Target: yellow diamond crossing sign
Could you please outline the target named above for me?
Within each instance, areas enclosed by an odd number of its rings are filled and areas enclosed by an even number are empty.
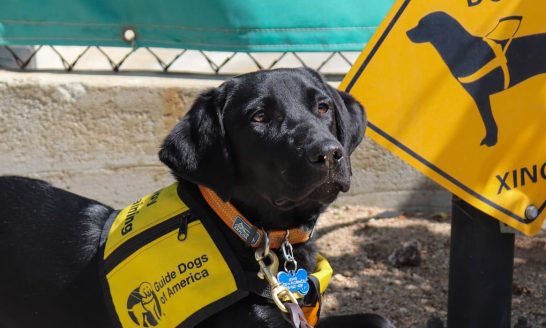
[[[349,92],[363,103],[369,116],[369,135],[374,139],[458,196],[488,214],[526,234],[532,235],[539,231],[546,214],[546,26],[544,19],[546,4],[543,0],[510,1],[506,0],[399,0],[393,7],[387,17],[341,84],[340,88]]]

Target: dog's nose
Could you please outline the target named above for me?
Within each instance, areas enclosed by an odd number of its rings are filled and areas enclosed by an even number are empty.
[[[308,149],[307,153],[308,159],[312,164],[319,165],[324,165],[328,166],[336,163],[340,161],[343,157],[343,150],[340,145],[333,142],[328,142],[324,143],[318,143],[313,145]]]

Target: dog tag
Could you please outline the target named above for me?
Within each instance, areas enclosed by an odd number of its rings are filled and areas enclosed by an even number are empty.
[[[304,269],[299,269],[296,271],[291,271],[287,272],[283,271],[278,272],[277,277],[278,281],[292,292],[297,292],[302,295],[306,295],[309,291],[310,287],[308,281],[308,272]]]

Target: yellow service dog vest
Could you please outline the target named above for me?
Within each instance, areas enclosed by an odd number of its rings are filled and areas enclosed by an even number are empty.
[[[214,224],[207,218],[198,218],[180,198],[180,193],[184,193],[177,183],[140,199],[113,216],[106,224],[101,241],[102,265],[107,301],[119,326],[124,327],[192,327],[213,314],[218,312],[249,294],[246,278],[235,256]],[[319,282],[320,293],[324,291],[332,273],[331,269],[326,260],[320,257],[319,272],[314,274]],[[317,301],[316,312],[319,311],[320,305]]]

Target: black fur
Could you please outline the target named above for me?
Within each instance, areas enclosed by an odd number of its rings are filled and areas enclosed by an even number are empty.
[[[339,192],[348,190],[350,181],[349,156],[364,136],[365,118],[363,108],[350,96],[328,86],[316,72],[306,69],[284,69],[246,74],[227,81],[219,87],[203,93],[196,101],[188,113],[174,128],[161,147],[160,157],[180,182],[195,189],[195,184],[203,184],[213,189],[226,200],[231,200],[255,225],[268,229],[284,229],[297,226],[313,227],[319,215],[337,196]],[[96,260],[99,237],[103,224],[113,209],[89,199],[55,188],[41,181],[15,177],[2,177],[0,181],[0,278],[0,293],[5,296],[0,303],[0,327],[109,327],[109,317],[102,298]],[[276,307],[266,300],[253,294],[201,323],[199,327],[288,327]],[[336,316],[325,320],[319,327],[391,327],[387,320],[375,315]],[[258,272],[252,252],[223,225],[219,224],[228,242],[238,255],[245,271]],[[295,247],[295,256],[301,266],[311,271],[315,264],[315,249],[312,241]],[[268,120],[262,123],[253,121],[256,111],[263,111]]]

